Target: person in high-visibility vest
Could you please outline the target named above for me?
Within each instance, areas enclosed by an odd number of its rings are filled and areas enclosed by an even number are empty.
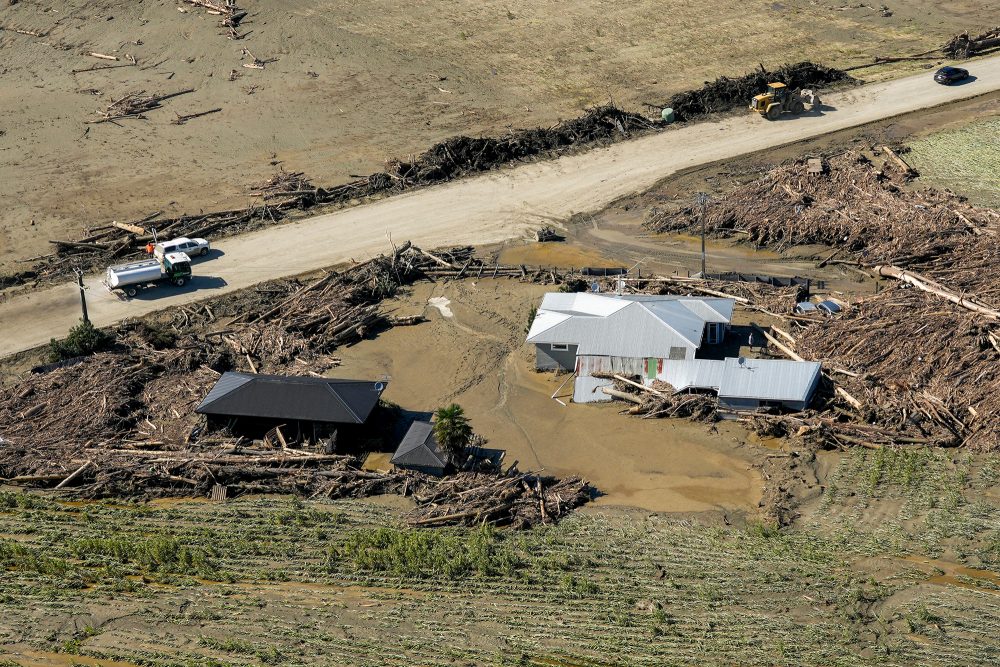
[[[149,254],[153,254],[155,248],[154,243],[150,242],[146,245],[145,249],[148,255]]]

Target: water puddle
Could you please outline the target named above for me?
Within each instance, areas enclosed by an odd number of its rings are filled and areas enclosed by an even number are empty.
[[[942,586],[952,586],[996,595],[1000,595],[1000,573],[968,567],[947,561],[928,559],[915,556],[904,557],[906,561],[930,566],[944,573],[931,575],[926,582]]]

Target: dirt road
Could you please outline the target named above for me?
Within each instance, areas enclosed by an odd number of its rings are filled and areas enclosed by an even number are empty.
[[[1000,56],[974,62],[970,68],[978,78],[960,86],[946,87],[933,83],[930,73],[868,86],[829,96],[822,112],[770,122],[748,115],[684,127],[602,149],[421,190],[371,204],[229,239],[220,244],[221,254],[194,267],[197,276],[186,289],[157,288],[127,303],[106,291],[97,275],[87,280],[90,317],[98,326],[246,286],[268,279],[297,274],[352,259],[361,259],[388,248],[387,233],[396,241],[411,239],[421,246],[492,243],[520,235],[533,226],[602,207],[617,198],[647,188],[678,170],[740,155],[960,99],[1000,90]],[[28,349],[65,333],[80,317],[76,285],[69,284],[32,293],[17,295],[0,304],[0,356]]]

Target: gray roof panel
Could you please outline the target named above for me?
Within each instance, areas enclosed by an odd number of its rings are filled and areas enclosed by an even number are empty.
[[[376,405],[385,387],[385,382],[360,381],[309,377],[267,375],[225,372],[195,411],[202,414],[300,420],[336,423],[364,423]]]
[[[664,364],[663,372],[658,376],[671,385],[677,392],[691,389],[711,389],[718,390],[721,384],[725,363],[720,360],[693,359],[695,360],[667,360]]]
[[[743,358],[743,363],[737,358],[726,358],[719,393],[720,398],[746,398],[762,400],[789,401],[808,401],[819,380],[821,366],[819,362],[804,362],[785,360]]]
[[[527,336],[527,341],[534,343],[566,343],[578,345],[578,355],[669,358],[671,347],[699,348],[706,322],[730,322],[734,303],[731,299],[646,295],[608,296],[584,293],[572,294],[550,293],[544,296],[540,308]]]
[[[446,454],[440,450],[433,431],[433,424],[422,421],[414,421],[390,460],[391,464],[403,466],[416,466],[442,469],[447,466],[448,458]]]

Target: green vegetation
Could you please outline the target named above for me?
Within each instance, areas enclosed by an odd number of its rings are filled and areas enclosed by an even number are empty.
[[[72,565],[64,560],[47,556],[39,549],[26,546],[3,538],[0,542],[0,568],[55,577],[65,577],[75,572]]]
[[[513,575],[521,562],[517,554],[492,527],[484,526],[476,531],[449,532],[402,530],[385,527],[352,531],[344,543],[329,549],[327,560],[328,569],[334,570],[346,563],[358,569],[411,578],[442,577],[449,579],[459,579],[470,576],[492,577]]]
[[[974,203],[1000,208],[1000,153],[997,149],[997,138],[1000,134],[1000,117],[992,117],[973,122],[961,128],[942,131],[913,142],[909,146],[911,150],[905,157],[921,176],[920,181],[926,184],[946,188],[969,197]]]
[[[974,455],[962,450],[909,448],[905,449],[854,450],[843,457],[832,475],[819,512],[811,526],[831,526],[838,538],[870,553],[917,553],[937,558],[950,550],[964,556],[972,556],[991,567],[1000,567],[1000,509],[987,492],[996,488],[1000,472],[1000,458],[996,455]],[[856,535],[860,529],[865,537],[863,544]]]
[[[837,472],[836,501],[826,504],[814,528],[781,531],[770,525],[718,526],[654,515],[576,514],[558,525],[517,532],[487,528],[415,529],[401,524],[399,511],[373,502],[350,500],[322,503],[274,498],[244,498],[225,503],[198,502],[160,505],[68,504],[46,500],[39,504],[5,494],[0,563],[0,637],[15,637],[38,648],[148,665],[454,665],[623,665],[649,667],[671,664],[812,665],[989,665],[999,649],[1000,611],[983,582],[963,586],[925,585],[930,574],[901,558],[868,558],[876,529],[846,519],[850,537],[838,527],[879,469],[875,491],[863,500],[873,505],[908,493],[919,497],[925,484],[953,485],[967,469],[994,469],[953,452],[921,454],[915,467],[904,454],[849,454]],[[997,477],[976,472],[961,481],[965,501],[953,513],[972,516],[977,489]],[[90,641],[83,618],[121,618],[103,627],[100,641]]]
[[[434,415],[434,434],[437,441],[444,451],[451,455],[453,459],[461,456],[473,436],[473,432],[468,419],[465,415],[464,410],[458,405],[453,403],[449,406],[438,408]]]
[[[157,350],[172,348],[176,343],[178,334],[167,325],[153,320],[146,320],[137,323],[137,332],[143,340]]]
[[[49,357],[51,362],[56,362],[87,355],[108,349],[114,344],[114,337],[107,333],[93,326],[91,322],[82,320],[79,324],[75,325],[64,340],[51,339]]]
[[[193,575],[212,578],[218,576],[219,572],[209,559],[209,555],[203,548],[186,545],[172,535],[161,535],[138,540],[130,537],[88,538],[73,541],[69,547],[75,556],[87,563],[108,559],[121,564],[136,564],[146,572]]]
[[[538,308],[534,305],[532,305],[529,311],[527,319],[527,323],[524,329],[524,333],[527,334],[530,330],[537,315]]]

